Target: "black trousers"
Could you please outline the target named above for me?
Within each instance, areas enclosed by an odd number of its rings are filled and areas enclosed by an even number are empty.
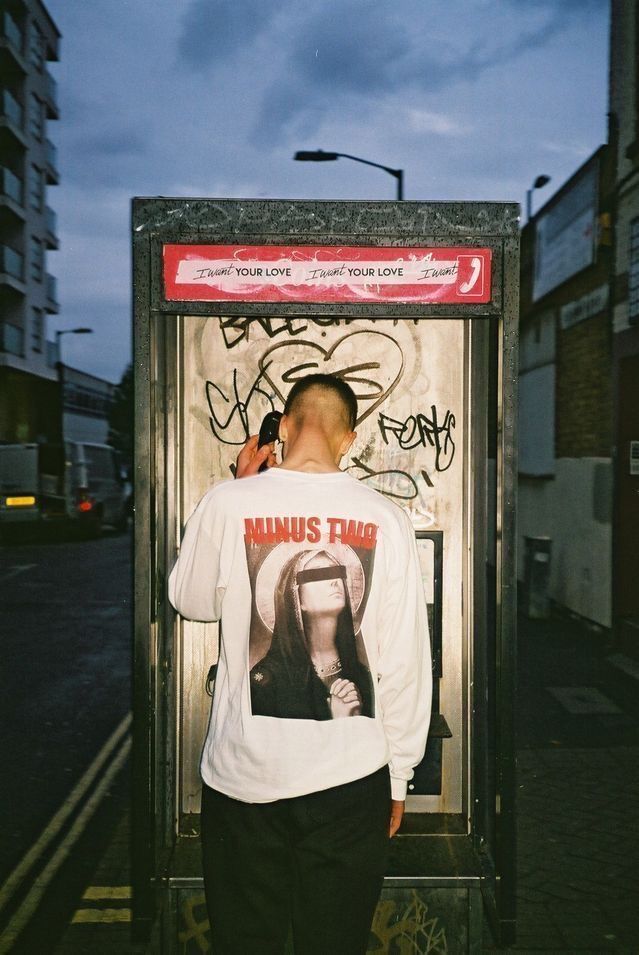
[[[296,955],[365,955],[370,927],[385,871],[389,839],[390,781],[387,766],[368,777],[320,792],[264,804],[240,803],[204,785],[201,820],[205,887],[214,953],[221,955],[282,955],[291,925]]]

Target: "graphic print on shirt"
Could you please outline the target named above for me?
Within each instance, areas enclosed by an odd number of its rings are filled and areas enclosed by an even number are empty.
[[[251,706],[253,716],[323,720],[354,716],[374,717],[373,683],[360,627],[370,590],[378,528],[376,524],[342,518],[268,517],[244,518],[244,538],[252,596],[249,655]]]

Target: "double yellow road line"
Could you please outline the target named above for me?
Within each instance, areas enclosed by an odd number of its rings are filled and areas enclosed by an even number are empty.
[[[45,852],[77,811],[72,823],[52,854],[39,873],[33,875],[29,890],[12,916],[0,938],[0,955],[9,953],[16,941],[35,913],[44,894],[61,866],[67,858],[126,761],[131,747],[130,733],[132,714],[128,713],[111,735],[55,815],[0,888],[0,912],[8,905],[31,871],[40,861]],[[99,776],[99,780],[88,798],[83,802],[89,790]]]
[[[107,924],[131,922],[132,914],[131,906],[115,908],[107,906],[96,907],[82,907],[77,909],[71,920],[71,924],[107,923]],[[131,901],[131,886],[90,886],[84,893],[82,899],[87,902],[111,903],[117,901]]]

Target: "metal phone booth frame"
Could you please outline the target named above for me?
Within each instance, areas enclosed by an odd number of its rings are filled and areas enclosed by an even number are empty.
[[[391,860],[371,934],[371,952],[480,952],[484,911],[500,944],[512,942],[515,928],[515,866],[513,705],[515,670],[515,413],[517,354],[519,207],[508,203],[284,201],[142,198],[133,200],[136,449],[134,763],[133,867],[135,935],[154,938],[153,951],[206,952],[209,942],[199,855],[199,755],[208,720],[207,673],[217,651],[217,625],[182,621],[167,602],[166,585],[184,524],[209,484],[227,478],[246,435],[257,431],[264,412],[281,406],[294,377],[320,370],[342,375],[353,384],[360,402],[358,440],[342,466],[407,509],[415,528],[429,610],[434,682],[433,720],[427,753],[410,786],[404,827],[391,844]]]

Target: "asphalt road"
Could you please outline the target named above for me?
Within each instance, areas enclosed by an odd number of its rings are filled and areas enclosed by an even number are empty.
[[[40,541],[0,546],[0,614],[2,637],[0,747],[3,757],[0,787],[0,817],[3,821],[0,843],[0,886],[15,868],[61,808],[70,802],[68,798],[114,730],[123,723],[131,705],[131,534],[107,534],[99,540]]]

